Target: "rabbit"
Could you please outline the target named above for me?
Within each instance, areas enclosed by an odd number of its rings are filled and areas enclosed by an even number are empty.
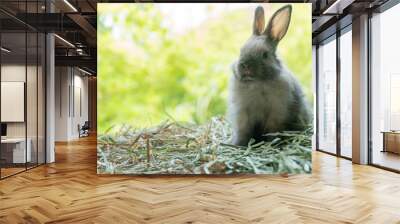
[[[286,5],[275,12],[271,18],[268,25],[264,31],[265,20],[263,7],[259,6],[256,8],[253,25],[253,34],[247,41],[241,49],[239,58],[236,62],[232,64],[232,75],[229,82],[228,113],[228,119],[232,125],[233,131],[232,140],[232,144],[246,146],[251,138],[260,141],[265,139],[264,134],[292,130],[305,130],[311,122],[311,117],[310,110],[300,85],[298,81],[285,66],[275,53],[279,42],[285,35],[288,29],[291,17],[292,6]]]

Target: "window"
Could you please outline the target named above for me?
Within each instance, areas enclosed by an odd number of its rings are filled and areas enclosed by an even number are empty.
[[[352,158],[352,36],[351,27],[348,27],[351,29],[340,36],[340,145],[340,154],[345,157]]]
[[[372,153],[371,155],[373,164],[393,169],[400,170],[400,100],[400,64],[398,58],[398,54],[400,51],[400,43],[399,45],[400,33],[393,27],[397,27],[400,20],[400,5],[397,5],[379,14],[375,14],[371,19],[371,27],[372,31],[371,42],[371,64],[372,68],[371,75],[371,112],[370,110],[371,127]]]
[[[326,43],[319,46],[318,51],[318,149],[321,150],[332,153],[336,153],[336,41],[334,36],[331,40]]]

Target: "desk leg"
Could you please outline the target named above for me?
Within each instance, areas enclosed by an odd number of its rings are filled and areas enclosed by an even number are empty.
[[[386,152],[386,135],[387,134],[383,133],[383,150],[380,152]]]

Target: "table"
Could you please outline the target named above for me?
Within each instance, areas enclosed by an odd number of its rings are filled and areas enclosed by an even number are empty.
[[[383,151],[381,152],[390,152],[398,154],[400,154],[400,131],[384,131],[380,133],[383,133]]]
[[[26,141],[28,143],[26,149],[27,149],[25,154],[25,138],[4,138],[6,139],[1,139],[1,141],[2,159],[6,159],[6,163],[16,163],[14,164],[22,163],[31,162],[31,145],[32,143],[30,138],[27,138]]]

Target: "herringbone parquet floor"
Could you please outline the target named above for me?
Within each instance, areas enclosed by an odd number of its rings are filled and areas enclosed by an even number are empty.
[[[312,175],[299,175],[286,178],[278,176],[193,177],[165,177],[101,176],[96,175],[96,152],[95,141],[93,137],[68,144],[58,144],[55,164],[40,167],[7,179],[0,181],[0,223],[172,223],[308,223],[368,223],[375,224],[400,223],[400,175],[375,168],[366,166],[352,165],[351,162],[328,155],[316,152],[313,156],[314,171]]]

